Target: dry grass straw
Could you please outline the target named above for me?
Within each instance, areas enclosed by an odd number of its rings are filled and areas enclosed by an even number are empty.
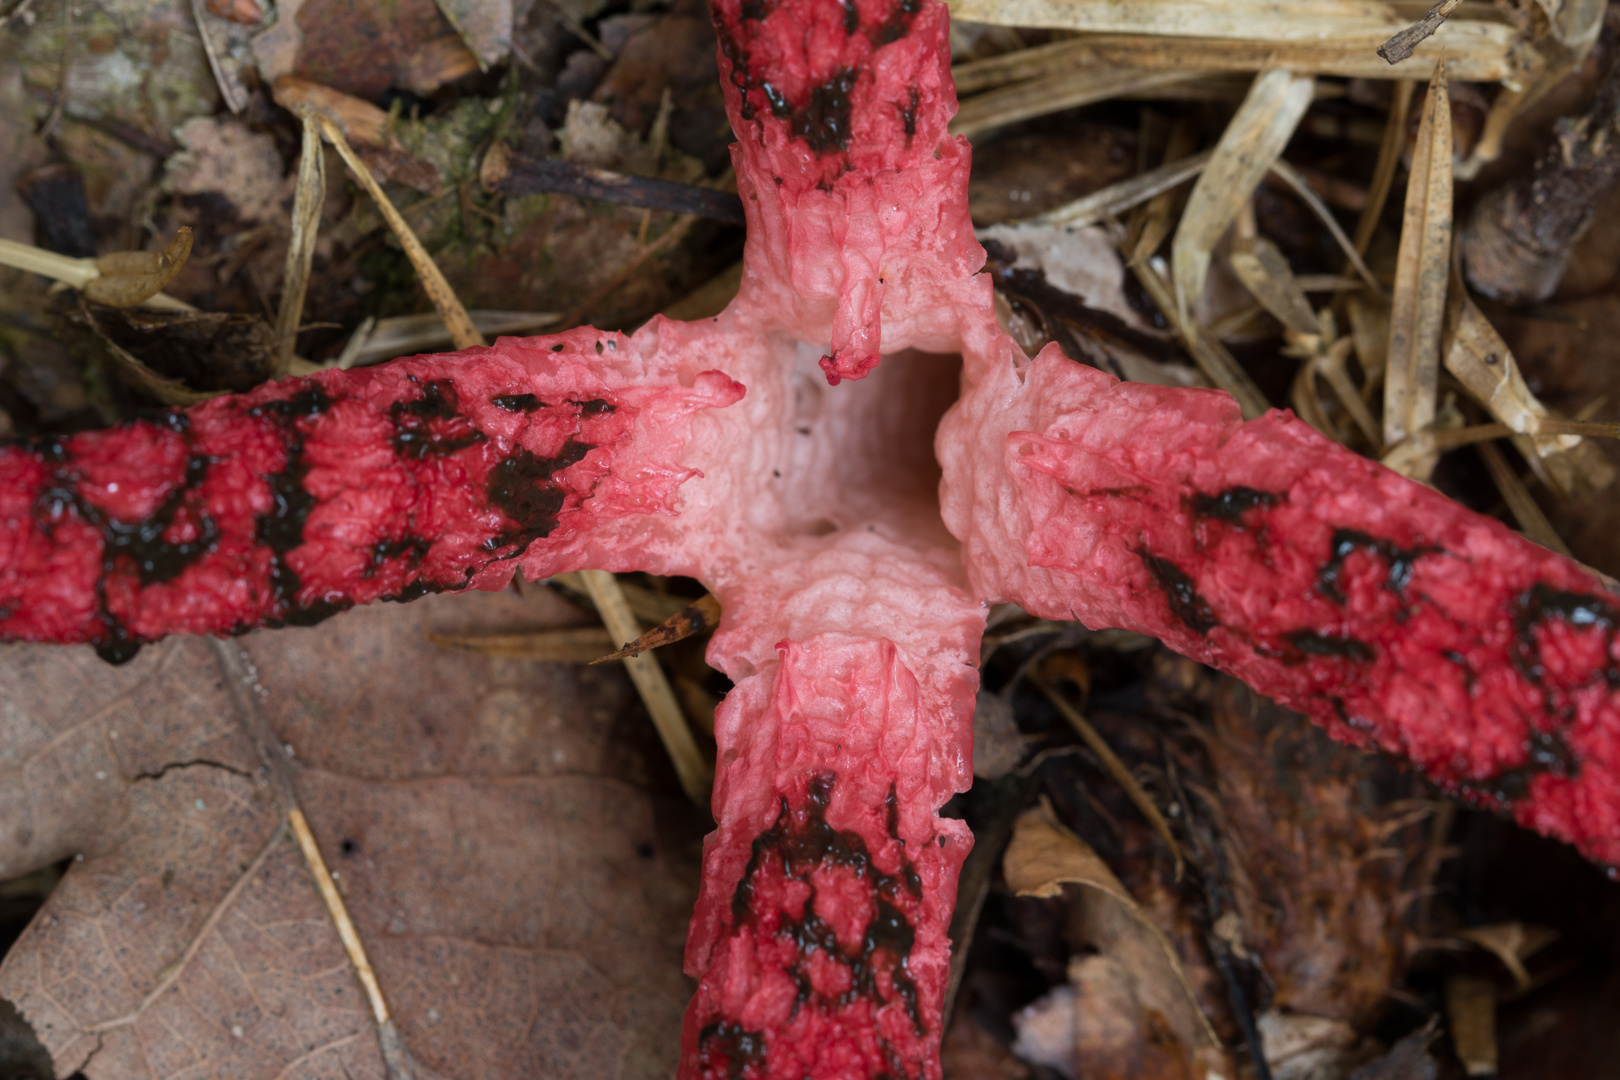
[[[1202,293],[1212,250],[1249,201],[1263,176],[1276,162],[1311,101],[1314,79],[1275,69],[1257,76],[1247,97],[1223,133],[1190,196],[1172,244],[1172,276],[1177,320],[1190,323],[1193,309]]]
[[[653,655],[643,653],[626,658],[623,663],[648,709],[655,726],[674,765],[684,791],[700,807],[708,804],[713,778],[712,769],[700,752],[665,674]],[[608,571],[586,570],[579,575],[614,641],[622,644],[641,638],[642,630],[617,579]]]
[[[458,350],[487,344],[464,307],[420,241],[386,195],[370,170],[352,149],[337,124],[325,115],[317,115],[315,119],[327,141],[332,144],[361,185],[371,197],[395,234],[445,325],[449,329],[452,342]]]
[[[292,362],[315,250],[315,245],[325,194],[325,170],[318,126],[311,115],[302,116],[302,145],[291,222],[290,238],[284,270],[283,286],[273,340],[274,375],[287,374]]]
[[[1416,141],[1406,199],[1392,302],[1384,388],[1383,443],[1393,448],[1409,436],[1429,428],[1435,420],[1442,330],[1451,266],[1453,179],[1452,128],[1446,70],[1442,63],[1431,83]],[[1437,456],[1426,453],[1403,461],[1408,476],[1427,481]]]

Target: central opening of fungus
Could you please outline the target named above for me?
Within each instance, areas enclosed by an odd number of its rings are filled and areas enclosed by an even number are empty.
[[[788,531],[811,536],[826,536],[843,529],[865,527],[926,528],[928,541],[945,539],[939,520],[938,488],[941,474],[933,443],[941,419],[960,394],[961,358],[909,350],[887,356],[868,378],[829,386],[817,362],[825,350],[800,344],[796,349],[790,384],[792,426],[785,451]]]

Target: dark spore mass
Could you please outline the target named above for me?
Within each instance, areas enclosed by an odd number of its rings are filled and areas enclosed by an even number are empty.
[[[491,399],[492,403],[505,411],[517,413],[532,413],[541,407],[542,403],[535,394],[514,394],[498,396]]]
[[[413,401],[397,401],[390,406],[390,415],[395,427],[393,443],[397,454],[421,460],[430,454],[444,456],[484,441],[485,436],[459,411],[459,399],[452,379],[435,379],[422,384],[422,397]],[[417,382],[414,376],[406,376],[410,382]]]
[[[799,985],[799,1006],[813,997],[808,971],[801,969],[813,952],[821,952],[850,969],[853,989],[835,1004],[847,1005],[852,994],[882,1004],[876,976],[880,968],[888,971],[894,992],[904,1004],[919,1036],[925,1033],[919,1010],[917,986],[909,973],[909,959],[915,943],[915,928],[900,907],[903,895],[921,899],[921,881],[912,863],[902,855],[896,873],[885,873],[876,866],[863,838],[854,831],[833,829],[825,820],[834,778],[824,773],[809,783],[805,802],[796,815],[783,797],[777,822],[754,839],[748,864],[733,896],[731,906],[733,928],[753,924],[760,914],[754,911],[754,880],[771,863],[785,878],[811,885],[811,894],[803,906],[803,914],[796,919],[781,911],[776,935],[790,939],[802,959],[792,974]],[[874,889],[877,911],[867,927],[858,953],[851,954],[838,941],[836,931],[815,912],[813,873],[826,866],[845,868]],[[891,836],[898,831],[897,808],[891,812]]]
[[[1331,556],[1318,572],[1318,589],[1328,598],[1342,605],[1347,600],[1339,585],[1345,562],[1355,551],[1360,550],[1382,556],[1389,563],[1385,587],[1404,599],[1405,588],[1410,584],[1417,559],[1426,555],[1441,553],[1441,548],[1416,544],[1410,548],[1400,548],[1392,540],[1377,538],[1356,530],[1340,529],[1335,531],[1330,542]]]
[[[1220,624],[1208,603],[1197,591],[1194,581],[1173,562],[1138,548],[1137,553],[1159,586],[1165,593],[1171,613],[1180,622],[1202,636]]]
[[[1576,629],[1602,629],[1605,633],[1605,679],[1611,688],[1620,687],[1620,663],[1614,656],[1614,637],[1620,626],[1620,603],[1602,596],[1560,590],[1538,583],[1516,598],[1514,614],[1515,638],[1512,653],[1514,665],[1528,681],[1541,685],[1546,675],[1534,630],[1550,620],[1559,620]],[[1547,710],[1552,713],[1554,702],[1548,689]]]
[[[835,73],[825,82],[812,88],[808,102],[791,116],[794,135],[805,139],[812,151],[819,155],[846,149],[851,133],[850,119],[852,103],[851,97],[858,75],[855,68],[844,68]]]
[[[916,132],[916,122],[919,103],[919,93],[916,87],[910,87],[909,92],[909,103],[900,107],[904,131],[909,145]]]
[[[847,35],[853,35],[860,28],[860,17],[856,4],[851,0],[840,0],[843,11],[843,25]]]
[[[1532,730],[1526,744],[1526,761],[1521,765],[1503,770],[1484,784],[1482,791],[1474,785],[1465,785],[1465,790],[1491,797],[1505,804],[1511,804],[1528,795],[1535,776],[1546,774],[1561,778],[1574,778],[1579,773],[1579,760],[1563,736],[1558,733]]]
[[[766,1050],[764,1033],[745,1029],[739,1024],[723,1021],[705,1026],[698,1035],[698,1053],[703,1066],[710,1067],[724,1062],[728,1080],[741,1080],[749,1071],[763,1066]]]
[[[1198,517],[1214,519],[1238,527],[1244,525],[1244,515],[1257,508],[1269,508],[1283,501],[1283,495],[1244,486],[1236,486],[1214,494],[1199,493],[1191,497],[1190,502],[1193,513]]]
[[[405,557],[407,566],[412,569],[418,566],[431,548],[432,542],[423,536],[407,535],[400,538],[376,542],[372,547],[369,564],[363,576],[369,578],[384,564],[396,558]]]
[[[1308,655],[1359,661],[1372,661],[1376,656],[1375,650],[1366,643],[1352,637],[1327,635],[1313,629],[1304,628],[1286,634],[1286,640],[1300,652]]]
[[[330,408],[334,401],[319,384],[310,383],[296,393],[286,398],[264,403],[249,410],[249,415],[260,416],[269,415],[283,421],[307,420],[317,418]]]
[[[569,439],[554,458],[543,458],[521,447],[511,456],[497,464],[490,472],[488,483],[488,501],[516,523],[517,529],[499,538],[498,546],[519,545],[518,554],[536,539],[544,538],[556,527],[566,494],[551,481],[555,473],[582,460],[594,446]]]
[[[601,398],[596,398],[573,403],[578,405],[582,416],[594,417],[600,415],[613,415],[616,411],[616,406]]]
[[[872,36],[873,44],[879,47],[889,44],[906,36],[909,32],[911,23],[917,12],[921,10],[921,0],[899,0],[892,15],[880,25]]]

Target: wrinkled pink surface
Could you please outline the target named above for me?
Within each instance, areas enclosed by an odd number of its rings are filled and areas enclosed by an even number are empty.
[[[1049,350],[1031,362],[997,326],[967,212],[968,144],[944,131],[953,109],[942,5],[785,0],[751,9],[717,0],[716,15],[749,238],[741,293],[722,316],[690,325],[657,318],[630,337],[586,330],[315,378],[335,405],[289,425],[268,425],[253,409],[295,397],[309,383],[294,379],[190,411],[196,448],[229,461],[192,493],[170,539],[183,542],[193,512],[229,525],[215,550],[168,582],[141,586],[124,564],[102,565],[99,533],[68,508],[45,514],[51,485],[65,482],[112,515],[147,515],[181,484],[187,450],[158,424],[74,437],[65,463],[37,451],[0,450],[0,635],[59,641],[95,639],[99,582],[139,638],[294,618],[309,605],[396,596],[424,587],[499,587],[518,565],[531,580],[583,566],[694,575],[715,590],[725,610],[709,659],[738,682],[717,716],[716,819],[685,959],[701,985],[685,1024],[682,1077],[937,1076],[946,928],[968,835],[936,810],[968,784],[978,642],[988,602],[1011,599],[1035,614],[1140,630],[1249,680],[1349,740],[1409,756],[1437,778],[1605,861],[1620,862],[1620,667],[1614,638],[1620,607],[1580,568],[1320,437],[1285,412],[1244,424],[1226,395],[1122,383]],[[316,500],[300,544],[285,555],[302,584],[291,602],[270,588],[267,549],[253,536],[274,501],[264,479],[285,467],[297,445],[313,463],[304,487]],[[515,520],[491,500],[489,478],[522,454],[553,458],[570,439],[581,449],[543,480],[559,501],[555,525],[523,545],[506,542]],[[439,378],[453,379],[459,406],[424,432],[440,449],[422,458],[398,451],[395,412]],[[492,399],[525,393],[545,407],[514,413]],[[848,89],[849,115],[810,107]],[[386,546],[415,537],[417,564]]]

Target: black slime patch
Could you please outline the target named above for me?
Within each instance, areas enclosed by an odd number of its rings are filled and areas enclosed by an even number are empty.
[[[1298,651],[1307,655],[1359,661],[1373,661],[1376,656],[1374,649],[1366,643],[1350,636],[1332,636],[1307,627],[1287,633],[1284,638]]]
[[[451,379],[435,379],[422,384],[422,397],[413,401],[395,401],[388,411],[395,428],[393,443],[396,454],[421,460],[429,455],[446,456],[484,441],[486,437],[459,410],[459,396]],[[406,376],[411,383],[419,382],[414,376]]]
[[[518,545],[512,556],[521,554],[534,540],[546,537],[555,529],[567,494],[553,482],[554,474],[582,460],[594,446],[569,438],[555,457],[543,458],[521,447],[511,456],[500,462],[490,471],[487,492],[489,504],[499,509],[516,524],[516,528],[493,539],[490,544],[492,550],[511,545]]]
[[[601,398],[594,398],[581,401],[571,401],[570,403],[578,406],[582,416],[592,417],[602,415],[613,415],[616,411],[616,406]]]
[[[1257,508],[1271,508],[1284,500],[1284,495],[1244,486],[1235,486],[1214,494],[1197,493],[1189,500],[1192,511],[1196,516],[1218,520],[1232,526],[1243,527],[1244,515]]]
[[[370,578],[386,563],[396,558],[405,557],[408,570],[413,570],[419,565],[432,546],[432,542],[426,538],[414,535],[407,535],[397,539],[381,541],[373,545],[368,566],[363,577]]]
[[[272,509],[255,519],[255,538],[272,552],[269,579],[270,589],[283,608],[280,616],[265,620],[267,627],[311,626],[353,606],[353,601],[347,598],[317,600],[309,604],[300,604],[297,597],[302,585],[299,575],[287,564],[285,555],[302,545],[305,522],[318,501],[303,485],[310,467],[304,460],[304,433],[299,423],[319,419],[335,401],[317,384],[310,384],[293,396],[248,409],[249,416],[267,416],[276,421],[283,434],[285,457],[282,469],[265,477],[272,499]]]
[[[1220,624],[1207,601],[1198,593],[1194,582],[1187,574],[1172,562],[1142,549],[1137,549],[1137,553],[1166,596],[1172,616],[1202,636]]]
[[[909,100],[907,104],[899,106],[908,148],[916,132],[916,124],[919,101],[919,91],[913,86],[909,91]]]
[[[763,1033],[744,1029],[740,1024],[723,1021],[707,1025],[700,1031],[698,1039],[699,1066],[705,1070],[723,1062],[729,1080],[740,1080],[752,1070],[760,1070],[765,1063],[766,1043]]]
[[[1403,549],[1387,539],[1376,538],[1357,530],[1339,529],[1333,534],[1330,544],[1331,556],[1318,572],[1318,590],[1336,603],[1344,604],[1347,599],[1338,586],[1346,560],[1357,550],[1378,554],[1387,560],[1389,566],[1385,587],[1405,601],[1405,590],[1411,581],[1417,559],[1426,555],[1443,553],[1439,547],[1420,545]]]
[[[537,396],[532,394],[518,394],[497,396],[491,399],[492,403],[505,411],[519,413],[531,413],[540,408],[543,404]]]
[[[217,546],[220,533],[212,517],[191,495],[207,476],[214,459],[190,453],[181,482],[173,487],[153,513],[133,523],[116,520],[87,501],[78,487],[81,480],[69,467],[71,456],[59,440],[52,439],[34,448],[41,461],[57,466],[51,483],[40,493],[35,504],[35,516],[48,536],[51,522],[69,511],[102,533],[102,569],[96,583],[98,618],[104,629],[93,647],[103,660],[115,665],[126,663],[138,653],[142,645],[108,609],[106,594],[107,579],[131,564],[141,588],[172,581]],[[156,421],[190,441],[188,420],[174,412]],[[183,510],[195,534],[191,540],[172,541],[165,538],[177,523]]]
[[[753,840],[750,859],[731,901],[733,929],[754,923],[754,880],[769,860],[779,863],[784,878],[811,886],[800,919],[789,919],[784,911],[776,936],[789,938],[802,959],[791,973],[799,987],[798,1008],[814,994],[804,962],[816,950],[850,969],[852,988],[836,1002],[841,1008],[861,997],[883,1005],[875,979],[885,954],[889,959],[887,967],[893,989],[905,1005],[918,1036],[926,1034],[919,1010],[917,986],[909,973],[909,959],[915,944],[915,929],[899,905],[902,891],[920,900],[922,883],[912,863],[902,855],[898,872],[889,875],[877,868],[863,838],[852,830],[834,830],[825,819],[834,777],[823,773],[810,782],[799,822],[783,797],[776,823]],[[876,901],[876,912],[865,931],[859,951],[852,955],[840,943],[833,928],[815,913],[813,871],[827,866],[849,869],[858,880],[870,882]],[[898,811],[891,801],[889,815],[893,836],[898,832]]]
[[[870,38],[875,46],[881,47],[905,37],[909,32],[912,20],[921,8],[921,0],[900,0],[894,11],[887,20],[880,24]]]

